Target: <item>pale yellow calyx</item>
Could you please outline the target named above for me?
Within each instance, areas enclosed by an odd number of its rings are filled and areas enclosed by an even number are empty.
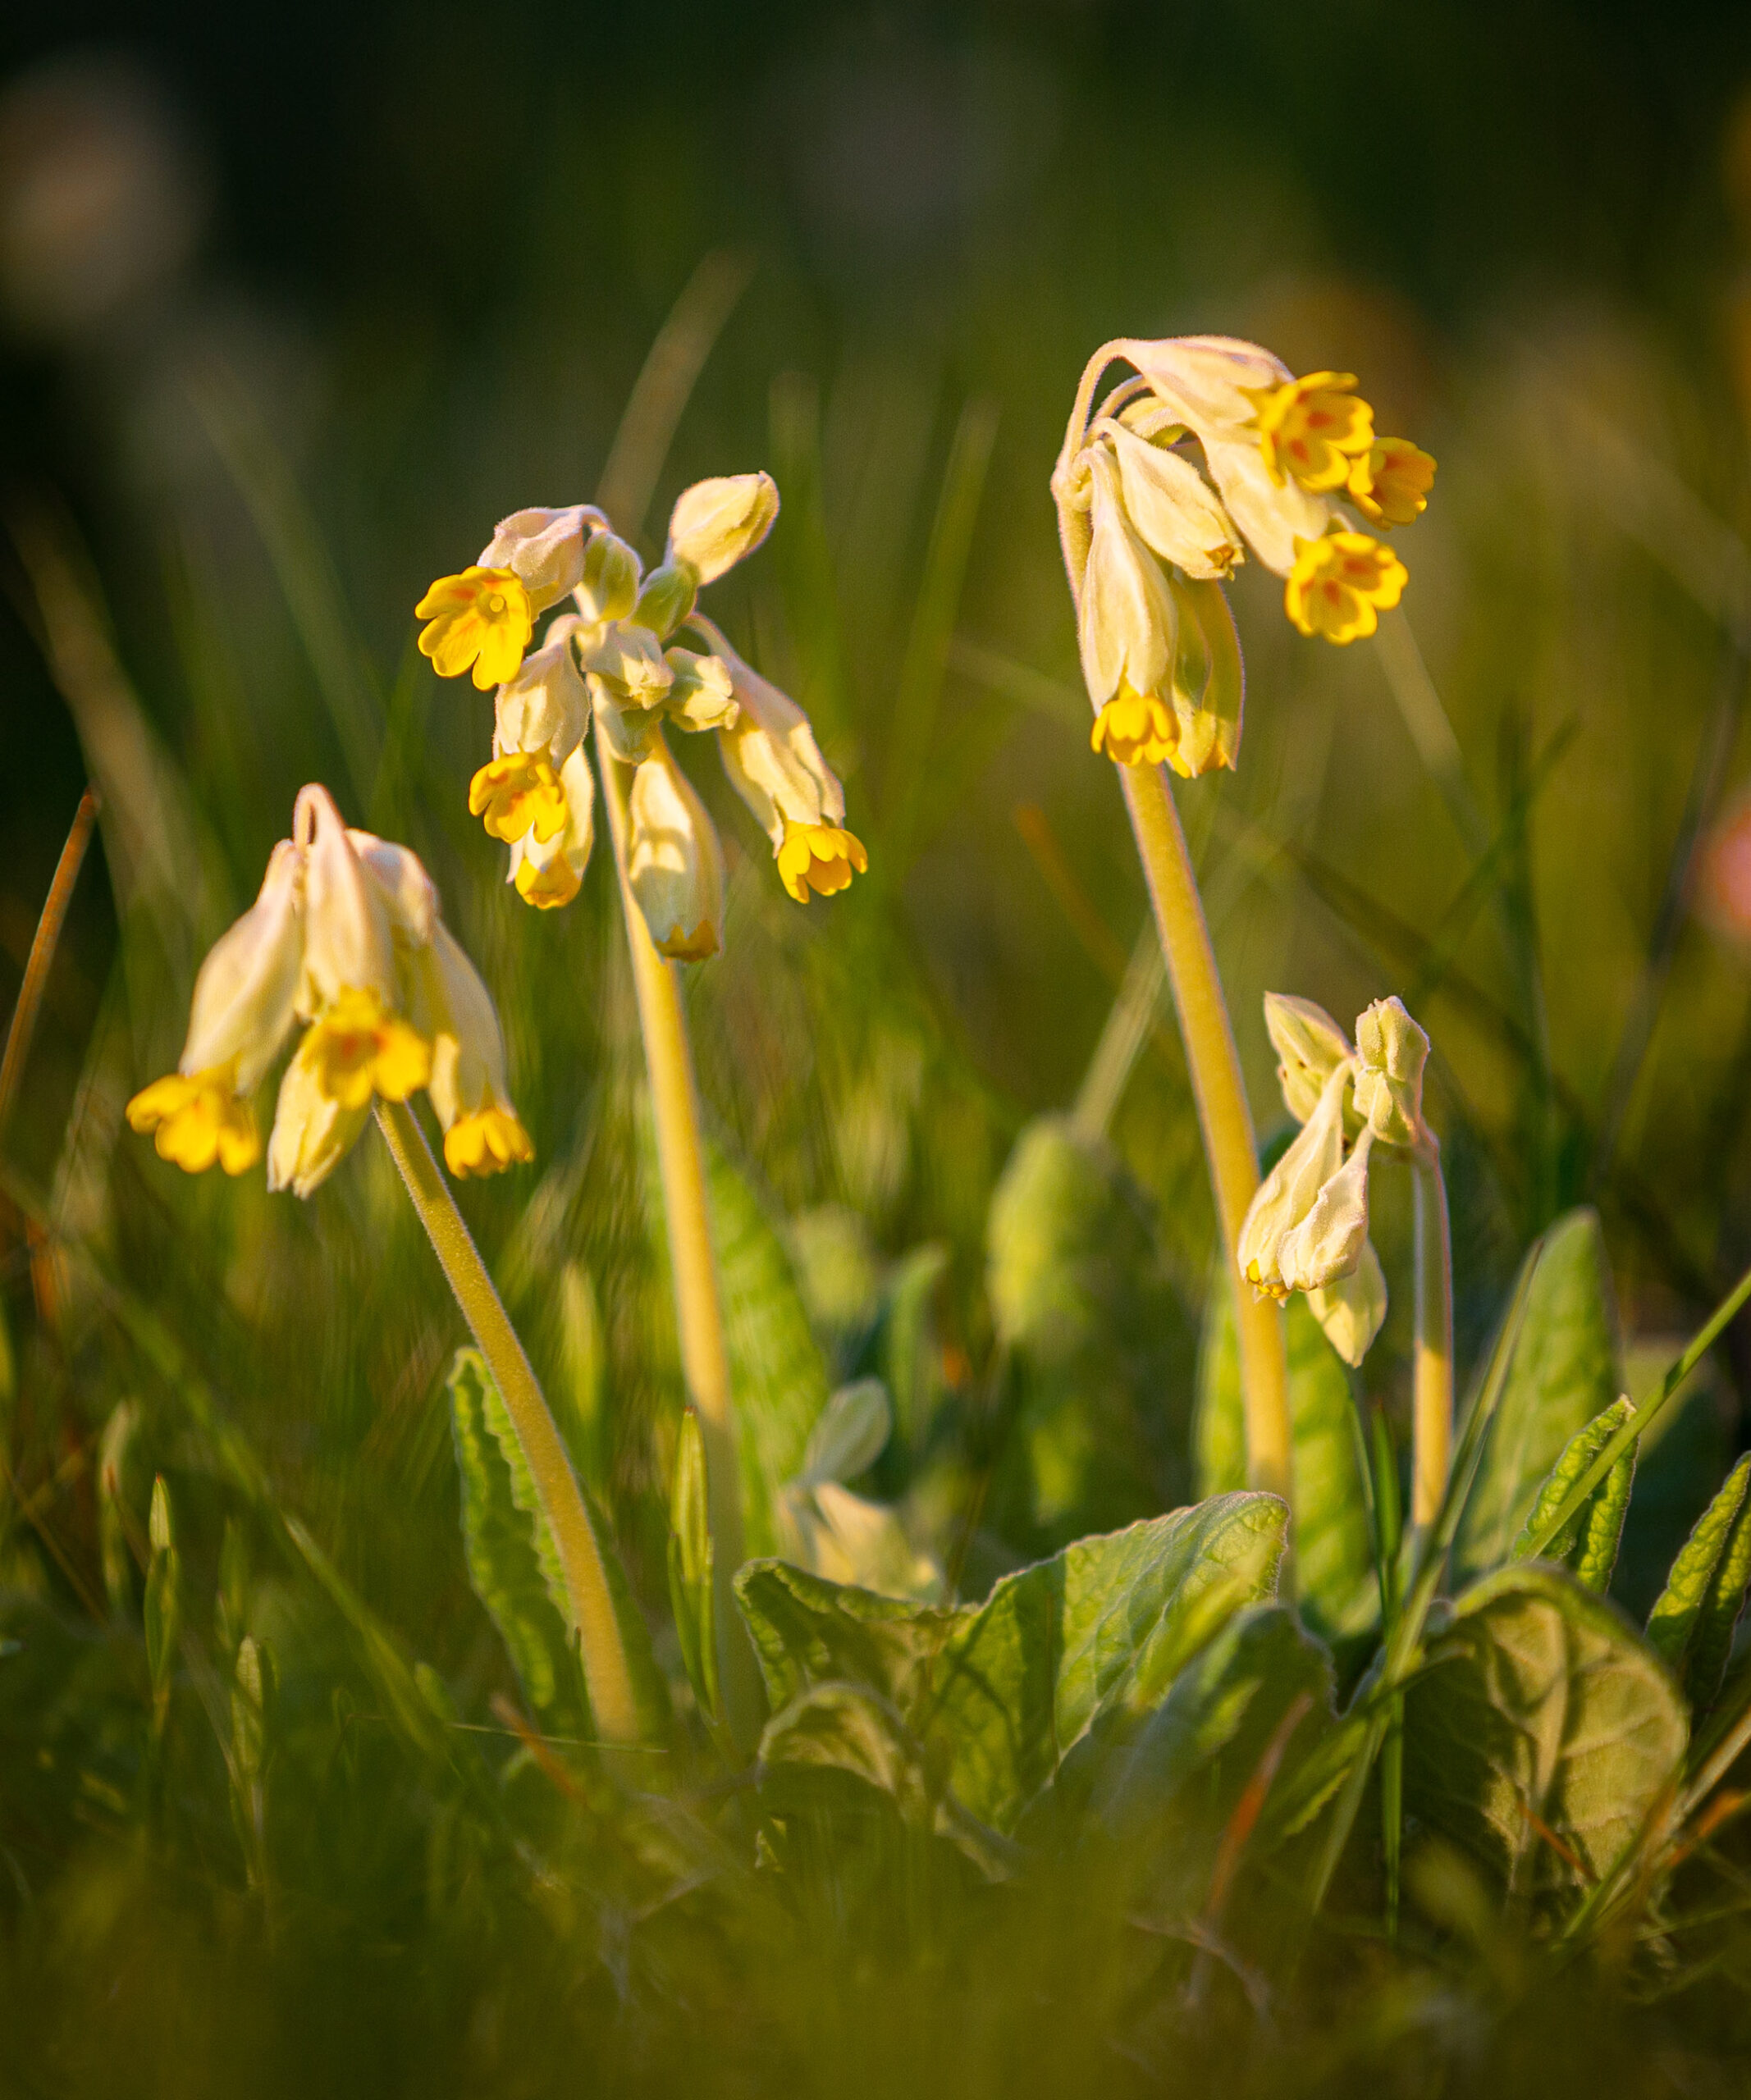
[[[1348,494],[1369,523],[1382,529],[1410,523],[1424,511],[1438,468],[1434,459],[1408,440],[1390,437],[1377,441],[1366,454],[1352,460],[1347,482]]]
[[[514,1112],[496,1106],[459,1117],[444,1135],[445,1161],[451,1173],[459,1178],[488,1176],[533,1160],[534,1146]]]
[[[470,814],[480,816],[489,835],[510,844],[530,833],[542,843],[560,834],[567,822],[567,797],[560,778],[549,760],[519,751],[496,758],[477,771],[470,783],[469,801]]]
[[[460,573],[437,579],[415,607],[415,616],[427,622],[418,637],[418,646],[441,677],[457,677],[473,666],[473,682],[481,691],[489,691],[514,676],[533,632],[533,617],[529,596],[523,582],[510,569],[473,566]]]
[[[348,988],[313,1023],[299,1048],[299,1058],[306,1064],[318,1093],[343,1109],[355,1110],[367,1107],[373,1093],[390,1101],[403,1101],[427,1083],[431,1071],[431,1046],[408,1022],[386,1010],[373,993]]]
[[[1312,541],[1296,541],[1295,562],[1286,586],[1285,608],[1291,620],[1305,636],[1319,635],[1340,646],[1376,632],[1378,610],[1396,606],[1408,581],[1408,572],[1396,555],[1379,541],[1361,532],[1333,532]]]
[[[1319,371],[1255,395],[1260,449],[1273,482],[1281,487],[1290,477],[1314,493],[1346,486],[1354,458],[1366,455],[1374,442],[1373,409],[1353,392],[1357,380],[1353,374]]]
[[[779,876],[788,892],[798,902],[807,902],[811,892],[825,897],[848,888],[853,873],[866,873],[869,864],[865,847],[853,833],[832,824],[799,824],[786,821],[783,842],[776,855]]]
[[[154,1133],[154,1147],[159,1156],[190,1173],[203,1172],[216,1163],[231,1177],[245,1171],[261,1155],[261,1139],[249,1103],[234,1091],[235,1064],[188,1075],[171,1074],[153,1083],[128,1102],[126,1113],[130,1127],[137,1133]]]

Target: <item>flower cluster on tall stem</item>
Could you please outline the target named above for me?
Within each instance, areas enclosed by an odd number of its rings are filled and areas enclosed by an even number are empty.
[[[663,561],[648,573],[594,506],[523,509],[501,521],[475,565],[436,582],[419,601],[420,647],[442,676],[471,674],[477,687],[496,689],[492,756],[470,782],[469,809],[510,851],[507,876],[526,902],[542,910],[566,906],[577,896],[593,843],[596,783],[583,746],[593,727],[601,763],[615,760],[632,767],[627,864],[631,890],[660,954],[690,962],[715,954],[722,943],[724,861],[708,812],[668,749],[666,731],[717,733],[727,776],[770,837],[781,881],[798,902],[839,890],[868,865],[862,843],[844,827],[844,797],[801,710],[747,665],[697,605],[697,593],[760,546],[778,514],[778,491],[768,475],[755,473],[702,481],[683,491],[672,513]],[[555,613],[533,649],[536,619]],[[706,645],[699,651],[676,641],[685,632]]]

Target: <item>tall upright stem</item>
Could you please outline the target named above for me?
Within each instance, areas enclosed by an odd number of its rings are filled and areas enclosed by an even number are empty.
[[[1233,1036],[1182,826],[1164,772],[1159,765],[1118,768],[1179,1019],[1223,1239],[1224,1271],[1234,1291],[1250,1484],[1292,1499],[1291,1420],[1282,1321],[1276,1304],[1257,1298],[1240,1276],[1236,1257],[1241,1229],[1259,1181],[1255,1142]]]
[[[378,1125],[474,1340],[488,1366],[520,1445],[559,1559],[571,1614],[578,1632],[585,1680],[593,1723],[604,1740],[616,1745],[635,1743],[641,1733],[632,1678],[599,1542],[560,1436],[531,1366],[411,1107],[380,1100],[375,1104]]]
[[[1451,1460],[1454,1393],[1452,1264],[1448,1212],[1438,1146],[1432,1134],[1426,1133],[1414,1166],[1414,1252],[1415,1287],[1413,1386],[1412,1523],[1420,1530],[1434,1522],[1445,1491]]]
[[[715,1616],[726,1722],[738,1746],[751,1749],[761,1726],[764,1701],[754,1658],[731,1587],[744,1554],[737,1436],[718,1278],[712,1244],[696,1085],[675,966],[657,953],[628,880],[628,769],[597,744],[650,1086],[675,1299],[683,1381],[700,1422],[706,1467],[707,1505],[713,1545]]]
[[[1290,1408],[1282,1316],[1273,1303],[1256,1299],[1239,1274],[1237,1252],[1242,1223],[1259,1182],[1256,1146],[1241,1070],[1211,943],[1177,808],[1161,766],[1118,767],[1151,902],[1180,1025],[1223,1241],[1223,1268],[1234,1298],[1250,1484],[1293,1501]],[[1090,536],[1087,517],[1060,499],[1058,518],[1066,573],[1079,615]],[[1104,349],[1086,371],[1059,467],[1065,469],[1079,440]]]

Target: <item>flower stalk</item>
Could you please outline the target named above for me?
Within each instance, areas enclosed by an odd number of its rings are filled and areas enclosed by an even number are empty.
[[[738,1746],[747,1750],[758,1735],[764,1702],[752,1652],[731,1586],[744,1556],[736,1426],[718,1278],[711,1239],[696,1084],[675,966],[658,952],[650,935],[629,873],[630,768],[602,749],[599,753],[650,1087],[675,1300],[684,1386],[700,1424],[706,1460],[708,1514],[714,1547],[715,1620],[726,1721]]]
[[[1440,1507],[1450,1469],[1454,1400],[1452,1285],[1449,1215],[1438,1144],[1425,1127],[1414,1158],[1415,1322],[1413,1379],[1412,1525],[1419,1533],[1433,1523]]]
[[[1278,1308],[1243,1285],[1235,1257],[1242,1226],[1259,1184],[1256,1144],[1230,1021],[1185,838],[1161,765],[1136,764],[1118,767],[1179,1020],[1214,1197],[1228,1281],[1234,1298],[1250,1484],[1292,1501],[1290,1408],[1283,1325]],[[1079,619],[1091,536],[1089,516],[1059,498],[1058,516],[1066,570]]]
[[[374,1103],[378,1126],[473,1338],[485,1358],[519,1440],[560,1560],[572,1619],[577,1628],[591,1713],[601,1738],[615,1746],[635,1744],[640,1732],[631,1673],[610,1592],[602,1550],[560,1436],[532,1367],[412,1110],[405,1102],[379,1099]]]

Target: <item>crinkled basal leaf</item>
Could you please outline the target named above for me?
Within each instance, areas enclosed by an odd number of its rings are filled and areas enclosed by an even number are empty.
[[[522,1445],[483,1358],[477,1350],[464,1348],[455,1354],[449,1381],[453,1430],[463,1491],[462,1529],[471,1582],[496,1624],[527,1695],[538,1713],[567,1710],[587,1697],[561,1564]],[[670,1716],[667,1688],[652,1652],[647,1627],[631,1594],[601,1515],[592,1507],[590,1513],[642,1726],[649,1734],[660,1733]]]
[[[1283,1605],[1260,1604],[1241,1610],[1176,1678],[1166,1697],[1103,1771],[1099,1796],[1101,1813],[1120,1828],[1135,1818],[1168,1812],[1186,1780],[1237,1745],[1236,1769],[1250,1774],[1292,1701],[1304,1691],[1312,1702],[1305,1737],[1310,1742],[1332,1719],[1334,1683],[1330,1653],[1306,1633],[1296,1614]]]
[[[1700,1709],[1712,1704],[1720,1688],[1751,1574],[1751,1454],[1747,1454],[1734,1468],[1674,1562],[1665,1588],[1652,1609],[1647,1625],[1648,1640],[1678,1673],[1692,1702]]]
[[[1528,1298],[1520,1338],[1457,1537],[1454,1563],[1461,1580],[1484,1573],[1506,1563],[1543,1482],[1570,1441],[1613,1403],[1622,1390],[1616,1314],[1602,1236],[1596,1212],[1584,1208],[1570,1212],[1549,1229]]]
[[[1036,1118],[1018,1137],[992,1198],[987,1224],[987,1281],[995,1328],[1016,1383],[1017,1425],[994,1498],[1011,1531],[1042,1549],[1091,1531],[1104,1531],[1178,1497],[1168,1411],[1186,1388],[1191,1353],[1185,1318],[1166,1273],[1147,1201],[1107,1147],[1078,1137],[1064,1117]]]
[[[564,1591],[557,1565],[545,1570],[541,1564],[535,1523],[514,1496],[510,1465],[497,1429],[489,1424],[489,1409],[497,1395],[478,1353],[462,1349],[454,1359],[448,1381],[453,1436],[461,1490],[461,1529],[470,1582],[497,1628],[530,1706],[544,1722],[561,1715],[574,1725],[582,1714],[582,1674],[578,1656],[567,1638],[564,1611],[554,1600],[554,1586]]]
[[[851,1778],[889,1796],[902,1817],[956,1843],[994,1879],[1013,1871],[1017,1850],[967,1814],[953,1797],[931,1787],[926,1772],[924,1750],[894,1706],[866,1686],[830,1681],[804,1691],[767,1723],[760,1746],[762,1800],[779,1814],[797,1807],[832,1806],[835,1798],[818,1783]]]
[[[1284,1308],[1288,1355],[1296,1515],[1294,1531],[1298,1590],[1304,1615],[1313,1629],[1328,1638],[1361,1632],[1378,1614],[1378,1591],[1357,1457],[1349,1374],[1303,1299],[1296,1295]],[[1205,1496],[1242,1487],[1246,1477],[1245,1435],[1232,1297],[1219,1286],[1212,1290],[1200,1358],[1194,1445],[1198,1491]]]
[[[1571,1889],[1598,1879],[1637,1837],[1652,1806],[1679,1769],[1689,1736],[1685,1706],[1670,1672],[1609,1603],[1589,1593],[1566,1570],[1529,1562],[1502,1569],[1461,1595],[1429,1649],[1427,1667],[1405,1696],[1406,1806],[1524,1889]]]
[[[776,1710],[810,1684],[844,1678],[879,1691],[946,1767],[952,1793],[967,1812],[1006,1835],[1054,1777],[1063,1758],[1104,1714],[1144,1714],[1166,1696],[1177,1675],[1241,1609],[1272,1596],[1283,1541],[1284,1507],[1274,1496],[1237,1493],[1082,1542],[1000,1582],[984,1606],[950,1611],[909,1605],[837,1586],[770,1561],[744,1568],[736,1584]]]
[[[1546,1545],[1538,1558],[1569,1566],[1586,1587],[1600,1595],[1609,1588],[1634,1483],[1637,1446],[1631,1445],[1580,1510]],[[1559,1508],[1607,1441],[1634,1411],[1625,1396],[1621,1397],[1570,1440],[1543,1482],[1512,1552],[1516,1561],[1529,1557],[1537,1529]]]

